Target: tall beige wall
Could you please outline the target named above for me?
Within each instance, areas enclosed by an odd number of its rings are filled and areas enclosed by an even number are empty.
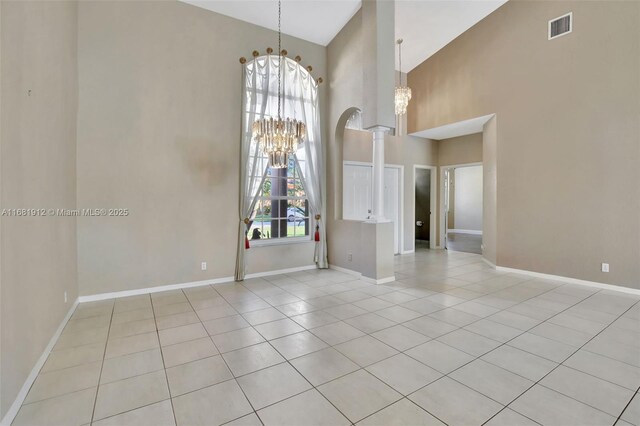
[[[277,36],[275,32],[179,2],[113,1],[107,2],[81,2],[79,6],[79,33],[78,204],[85,207],[128,208],[131,213],[126,217],[81,218],[78,223],[79,281],[81,294],[94,294],[232,276],[235,263],[238,216],[239,146],[241,115],[241,56],[250,57],[253,49],[264,53],[268,46],[277,48]],[[248,253],[248,273],[312,265],[314,244],[310,243],[253,248]],[[312,64],[314,76],[326,78],[326,48],[286,36],[282,45],[293,55],[301,55],[303,65]],[[320,104],[324,106],[326,85],[320,85]],[[208,271],[201,271],[199,264],[204,261],[208,263]]]
[[[492,175],[496,180],[496,260],[499,265],[605,283],[640,288],[640,167],[640,128],[638,124],[640,81],[640,3],[601,1],[580,2],[511,0],[409,73],[409,84],[414,94],[409,111],[409,133],[494,113],[496,146],[490,157],[497,162]],[[547,41],[547,21],[571,11],[576,25],[572,33],[551,41]],[[600,262],[610,262],[611,273],[600,273]]]
[[[0,146],[1,192],[0,209],[35,208],[76,209],[76,177],[77,45],[76,19],[77,9],[75,2],[25,1],[1,1],[0,6],[1,93]],[[2,216],[0,220],[1,246],[0,268],[1,272],[0,397],[0,418],[4,417],[26,379],[76,298],[78,291],[76,276],[76,219],[72,217],[18,217]],[[68,302],[64,301],[66,291]]]
[[[342,220],[342,167],[344,155],[343,149],[345,133],[344,127],[349,116],[355,109],[363,110],[363,82],[362,13],[360,9],[327,46],[327,83],[331,90],[326,112],[328,117],[327,148],[327,233],[328,255],[330,264],[360,272],[363,259],[359,250],[360,234],[360,222]]]

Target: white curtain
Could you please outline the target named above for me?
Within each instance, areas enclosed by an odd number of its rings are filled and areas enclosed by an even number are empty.
[[[318,268],[328,268],[326,236],[326,230],[324,222],[325,210],[324,204],[323,159],[323,148],[321,140],[318,91],[316,83],[307,70],[291,59],[287,59],[284,63],[286,89],[285,94],[292,101],[286,105],[293,109],[294,118],[302,120],[307,124],[307,138],[296,156],[296,164],[301,173],[303,186],[309,201],[310,217],[318,227],[319,239],[316,243],[314,260]]]
[[[278,97],[278,77],[279,57],[275,55],[265,55],[247,62],[243,67],[243,97],[242,101],[243,113],[241,142],[240,177],[240,193],[238,246],[235,279],[239,281],[244,279],[245,273],[246,233],[258,199],[263,182],[267,175],[267,161],[259,155],[257,142],[252,139],[252,123],[264,117],[277,117]],[[319,225],[319,240],[316,244],[314,259],[319,268],[327,268],[326,232],[324,224],[323,161],[320,127],[317,84],[306,70],[297,62],[289,58],[282,58],[283,71],[282,76],[282,88],[284,97],[281,109],[281,116],[302,120],[307,125],[307,137],[296,155],[296,163],[302,177],[302,183],[308,198],[311,212],[310,222]]]
[[[255,60],[243,65],[242,118],[240,163],[240,186],[238,239],[235,281],[241,281],[245,278],[246,262],[245,256],[247,236],[250,220],[260,193],[260,188],[266,175],[267,166],[258,154],[258,145],[252,136],[252,124],[265,115],[268,102],[268,90],[262,90],[268,83],[268,74],[259,71],[264,67],[257,66],[259,61]]]
[[[292,87],[289,87],[294,102],[294,107],[301,111],[296,110],[296,118],[302,118],[307,126],[307,139],[296,156],[296,164],[301,173],[303,186],[306,192],[311,212],[310,217],[318,227],[319,239],[316,243],[314,260],[318,268],[328,268],[325,218],[323,169],[323,148],[321,140],[318,93],[316,83],[306,70],[293,61],[286,61],[287,74],[290,78]]]

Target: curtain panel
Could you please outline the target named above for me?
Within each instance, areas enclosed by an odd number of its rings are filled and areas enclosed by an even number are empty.
[[[253,122],[264,117],[268,103],[268,90],[258,90],[265,86],[265,74],[259,72],[260,67],[253,66],[249,67],[245,64],[242,68],[243,72],[241,144],[240,155],[240,184],[238,240],[235,276],[236,281],[244,280],[246,268],[246,260],[245,255],[247,234],[251,218],[260,193],[260,188],[267,174],[267,166],[259,159],[257,142],[253,140],[251,131]]]

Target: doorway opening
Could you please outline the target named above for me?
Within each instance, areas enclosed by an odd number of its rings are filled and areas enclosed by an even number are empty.
[[[424,249],[435,248],[435,222],[436,180],[435,167],[415,165],[414,170],[414,230],[415,250]]]
[[[442,190],[441,216],[442,220],[441,229],[441,238],[444,248],[448,250],[482,254],[483,197],[483,174],[482,163],[473,163],[441,167]]]

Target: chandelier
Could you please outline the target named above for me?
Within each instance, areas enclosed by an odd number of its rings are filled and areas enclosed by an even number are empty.
[[[407,86],[402,86],[402,78],[401,55],[401,45],[404,39],[398,39],[397,43],[399,47],[399,72],[398,70],[399,75],[398,82],[399,86],[395,87],[395,115],[402,115],[406,114],[408,104],[412,96],[411,89]]]
[[[280,169],[288,167],[290,155],[294,155],[298,148],[298,144],[302,142],[306,135],[306,124],[295,119],[287,118],[281,119],[281,104],[284,113],[283,94],[281,90],[282,62],[282,58],[285,53],[281,48],[281,1],[278,2],[278,53],[279,57],[278,66],[278,107],[276,120],[272,117],[259,119],[253,123],[252,130],[253,137],[257,140],[260,148],[268,158],[270,168]]]

